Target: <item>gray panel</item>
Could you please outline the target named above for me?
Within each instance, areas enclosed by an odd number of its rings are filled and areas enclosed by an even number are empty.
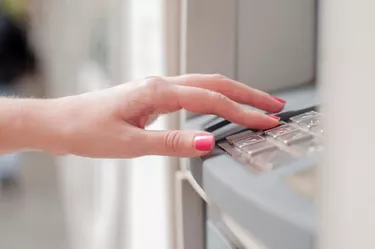
[[[207,159],[203,165],[203,174],[204,190],[214,203],[218,205],[222,211],[228,214],[246,229],[251,234],[257,238],[263,243],[270,248],[285,249],[311,249],[314,233],[314,227],[315,215],[313,202],[310,198],[305,198],[291,189],[282,181],[284,175],[287,175],[302,168],[311,166],[315,161],[311,159],[301,160],[285,168],[261,176],[253,174],[241,164],[225,154],[224,154]]]
[[[177,202],[180,202],[178,206],[179,210],[176,212],[182,217],[178,217],[182,220],[182,236],[180,243],[182,243],[183,249],[204,249],[205,226],[204,211],[204,202],[187,181],[181,178],[180,179],[177,174],[176,179],[177,184],[176,188]]]
[[[236,0],[183,0],[185,8],[183,12],[186,16],[182,23],[183,27],[182,40],[181,73],[197,73],[214,74],[218,73],[233,79],[236,79],[236,32]],[[187,117],[195,116],[195,114],[188,112]]]
[[[202,176],[205,190],[209,197],[219,208],[249,231],[252,235],[258,238],[272,249],[295,249],[313,248],[314,238],[314,229],[315,213],[312,200],[303,197],[280,181],[280,176],[289,174],[302,168],[310,166],[308,161],[296,162],[296,165],[282,169],[273,174],[268,175],[260,181],[258,176],[254,175],[241,164],[219,150],[215,150],[209,157],[187,160],[187,168],[191,170],[198,183],[202,184]],[[318,104],[319,100],[316,96],[314,85],[307,85],[272,93],[289,101],[284,111],[306,108]],[[201,129],[218,118],[209,114],[191,118],[185,124],[184,129]],[[192,208],[196,211],[183,215],[192,228],[185,232],[185,236],[192,238],[189,234],[193,227],[201,225],[196,216],[204,217],[204,202],[199,210]],[[195,206],[197,195],[185,193],[186,207]],[[229,125],[213,133],[218,136],[224,133],[231,133],[237,126]],[[278,210],[270,209],[271,205],[282,207]],[[191,223],[197,223],[192,227]],[[203,173],[202,170],[202,159],[203,161]]]
[[[211,221],[207,221],[206,226],[206,232],[207,230],[206,237],[206,249],[237,249],[231,243],[231,242],[226,239],[225,235],[222,234],[218,228],[214,226],[214,225]]]
[[[315,0],[301,0],[297,1],[293,0],[239,0],[238,29],[238,63],[238,81],[249,83],[255,87],[264,90],[271,90],[284,88],[288,86],[294,86],[301,83],[306,83],[312,80],[314,76],[315,62]]]
[[[184,73],[219,73],[231,78],[235,77],[235,26],[235,5],[236,1],[232,0],[185,0],[187,5],[186,29],[186,41],[183,57],[185,65],[182,71]]]
[[[221,215],[220,210],[217,210],[216,207],[212,207],[208,205],[206,205],[206,216],[207,222],[205,223],[211,223],[220,233],[222,237],[225,237],[226,241],[233,247],[239,249],[241,249],[246,248],[245,247],[237,237],[235,233],[228,228],[221,219]],[[208,229],[207,226],[206,224],[206,229]]]

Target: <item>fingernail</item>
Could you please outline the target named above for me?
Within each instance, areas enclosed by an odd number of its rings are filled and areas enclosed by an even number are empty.
[[[274,96],[271,97],[278,101],[284,104],[286,103],[286,101],[278,97]]]
[[[195,143],[195,148],[199,151],[208,151],[212,150],[214,143],[214,137],[212,136],[197,136],[194,141]]]
[[[268,115],[269,117],[275,119],[279,121],[280,119],[280,117],[271,115]]]

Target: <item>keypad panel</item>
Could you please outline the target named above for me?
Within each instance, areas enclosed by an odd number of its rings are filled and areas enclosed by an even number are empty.
[[[299,157],[305,157],[317,153],[322,152],[324,148],[322,141],[322,137],[324,133],[322,122],[322,114],[314,111],[310,111],[305,113],[291,117],[289,122],[280,122],[279,126],[270,130],[260,131],[244,131],[227,137],[219,146],[245,165],[257,172],[265,172],[283,167],[288,165]]]

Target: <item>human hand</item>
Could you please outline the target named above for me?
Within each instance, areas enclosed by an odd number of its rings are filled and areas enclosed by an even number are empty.
[[[57,113],[55,122],[60,124],[57,141],[52,149],[50,145],[45,144],[43,149],[53,153],[66,154],[72,154],[90,157],[115,158],[132,158],[147,155],[163,155],[183,157],[201,156],[208,153],[214,147],[214,139],[212,135],[206,132],[198,131],[155,131],[145,130],[145,126],[158,115],[177,111],[184,109],[194,113],[215,114],[235,123],[252,128],[263,129],[274,127],[278,124],[278,119],[244,107],[238,103],[247,104],[272,113],[278,112],[283,109],[285,102],[266,93],[251,88],[220,75],[185,75],[176,77],[151,77],[135,82],[131,82],[103,90],[54,100],[53,105]]]

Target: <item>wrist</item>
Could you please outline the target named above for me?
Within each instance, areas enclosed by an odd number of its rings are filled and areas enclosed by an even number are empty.
[[[6,141],[6,147],[0,149],[7,151],[14,151],[31,150],[44,151],[55,154],[64,154],[63,131],[60,126],[59,100],[49,99],[1,99],[5,102],[4,110],[0,113],[6,113],[6,114],[0,125],[2,132],[0,133],[0,137]]]

